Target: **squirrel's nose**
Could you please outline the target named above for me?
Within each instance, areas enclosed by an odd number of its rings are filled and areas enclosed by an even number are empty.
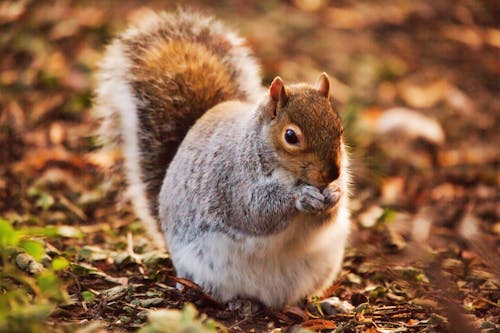
[[[328,183],[329,183],[339,178],[340,173],[339,168],[337,165],[334,165],[328,168],[327,177]]]

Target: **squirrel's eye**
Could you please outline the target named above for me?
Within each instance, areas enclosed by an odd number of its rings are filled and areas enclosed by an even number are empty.
[[[294,130],[290,129],[287,129],[284,136],[285,136],[285,140],[290,144],[297,144],[299,140]]]

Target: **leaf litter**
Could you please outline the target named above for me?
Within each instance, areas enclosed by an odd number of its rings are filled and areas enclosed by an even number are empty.
[[[333,92],[346,127],[347,141],[352,150],[354,183],[352,236],[341,275],[322,297],[310,298],[303,304],[278,310],[265,308],[248,318],[237,317],[190,280],[177,278],[167,252],[153,248],[128,203],[121,200],[123,178],[106,179],[101,168],[119,163],[120,155],[115,151],[101,152],[92,133],[96,125],[90,114],[93,70],[107,40],[145,6],[163,10],[174,7],[157,1],[121,3],[116,1],[94,4],[78,1],[37,2],[28,0],[0,3],[0,52],[0,147],[0,214],[1,220],[0,331],[113,332],[137,331],[146,332],[194,330],[204,332],[304,332],[308,329],[327,332],[497,332],[500,328],[500,246],[500,181],[498,170],[500,151],[500,104],[498,96],[498,52],[500,31],[492,3],[448,0],[413,2],[398,0],[370,3],[347,1],[337,4],[308,0],[263,4],[256,1],[236,1],[245,11],[235,19],[234,8],[224,5],[211,8],[191,1],[242,31],[262,62],[265,83],[278,73],[291,81],[306,80],[325,70],[332,76]]]

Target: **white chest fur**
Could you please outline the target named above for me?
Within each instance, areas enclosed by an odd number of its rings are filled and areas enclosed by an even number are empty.
[[[342,200],[338,208],[338,213],[335,220],[315,228],[309,228],[312,216],[298,215],[285,230],[275,235],[258,237],[243,237],[239,239],[233,239],[222,233],[210,233],[198,238],[188,245],[184,244],[177,249],[175,242],[171,243],[173,261],[180,276],[187,275],[223,301],[227,301],[236,297],[246,297],[259,299],[268,306],[280,307],[284,304],[294,304],[305,296],[322,290],[332,283],[340,269],[349,228],[349,214],[346,208],[347,200]]]

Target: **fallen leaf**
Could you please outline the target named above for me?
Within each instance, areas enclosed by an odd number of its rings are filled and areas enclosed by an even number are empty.
[[[42,264],[36,261],[33,257],[28,254],[24,253],[19,253],[16,257],[15,261],[18,267],[23,271],[27,272],[31,274],[39,274],[45,271],[45,269]]]
[[[146,308],[157,306],[161,304],[165,299],[162,297],[156,297],[154,298],[140,299],[136,299],[131,302],[131,304],[140,306]]]
[[[83,237],[83,235],[81,231],[77,228],[72,226],[64,225],[62,226],[57,227],[57,232],[59,236],[70,238],[79,238]]]
[[[376,224],[383,215],[384,211],[384,209],[379,206],[374,205],[374,206],[369,207],[366,211],[360,214],[358,218],[361,225],[362,226],[366,228],[370,228],[376,225]]]
[[[434,81],[414,82],[418,79],[411,78],[402,82],[398,86],[398,91],[402,98],[408,106],[415,108],[430,108],[434,106],[439,102],[445,99],[451,88],[452,87],[448,81],[440,79],[432,80]]]
[[[66,136],[65,129],[59,122],[56,122],[52,123],[49,129],[49,138],[52,144],[56,144],[57,145],[62,144],[65,139]]]
[[[388,248],[391,252],[398,252],[406,248],[407,244],[402,235],[397,231],[389,224],[384,224],[384,229],[383,236],[384,246]]]
[[[26,11],[27,5],[30,2],[27,0],[22,0],[18,1],[8,1],[0,3],[0,24],[8,23],[16,20]]]
[[[282,311],[287,315],[295,317],[303,321],[307,320],[309,318],[307,314],[304,311],[304,310],[296,306],[289,306],[287,305],[283,307]]]
[[[461,236],[471,241],[475,241],[475,239],[480,233],[480,219],[478,218],[474,215],[470,213],[467,213],[462,219],[458,227],[458,231]]]
[[[356,307],[361,304],[363,303],[367,303],[368,301],[367,297],[364,295],[360,293],[353,293],[351,297],[351,302],[354,307]]]
[[[328,1],[322,0],[294,0],[295,5],[302,10],[312,12],[324,7],[327,2]]]
[[[334,329],[337,327],[334,321],[323,319],[309,319],[301,324],[301,326],[315,331],[323,330],[328,329]]]
[[[452,40],[460,42],[474,49],[478,49],[483,46],[483,42],[482,33],[479,28],[462,25],[456,25],[448,24],[442,28],[442,32],[443,36]]]
[[[462,112],[462,114],[471,114],[474,110],[474,105],[470,97],[466,95],[466,93],[456,87],[452,87],[448,92],[446,96],[446,100],[449,105],[453,108],[457,110]]]
[[[381,198],[383,203],[387,205],[398,203],[401,199],[405,186],[405,178],[401,177],[391,177],[383,180],[381,187]]]
[[[492,232],[496,234],[500,234],[500,222],[496,223],[492,226]]]
[[[35,149],[28,152],[22,160],[13,164],[13,171],[16,173],[26,173],[26,170],[30,170],[30,169],[38,171],[44,168],[51,162],[56,162],[77,168],[78,169],[83,169],[85,165],[84,159],[79,155],[68,152],[63,146],[55,146],[54,147],[39,149]]]
[[[497,48],[500,48],[500,29],[490,28],[486,30],[486,42],[491,45]]]
[[[353,311],[354,310],[354,306],[350,303],[348,301],[342,300],[338,297],[331,297],[320,301],[320,305],[322,310],[325,315],[333,315],[339,313],[348,313]]]
[[[388,333],[393,331],[391,330],[386,330],[382,331],[375,329],[377,328],[371,327],[369,328],[368,328],[363,332],[366,333]]]
[[[495,162],[498,161],[498,149],[497,145],[485,144],[484,143],[477,146],[463,146],[458,148],[442,150],[438,151],[438,161],[441,166],[452,166],[464,164],[472,164],[477,165]]]
[[[102,291],[99,293],[105,298],[107,302],[115,301],[116,300],[122,298],[126,295],[127,295],[129,291],[129,287],[125,286],[118,286]]]

